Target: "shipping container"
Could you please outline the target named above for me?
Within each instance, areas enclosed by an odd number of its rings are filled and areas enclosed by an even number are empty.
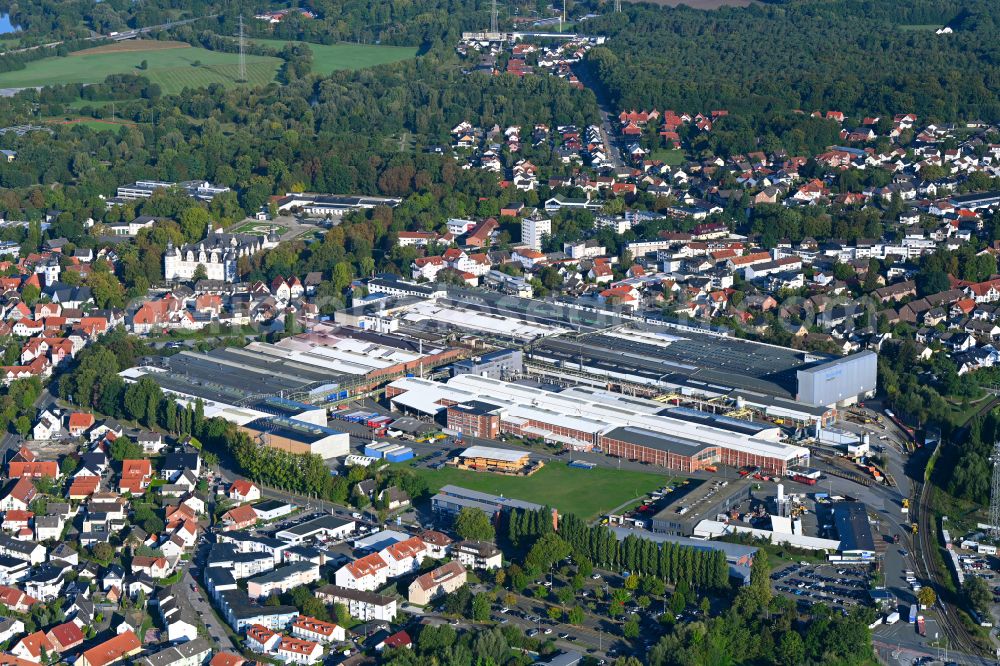
[[[817,482],[816,479],[811,478],[800,475],[796,475],[792,477],[794,481],[808,485],[816,485]]]

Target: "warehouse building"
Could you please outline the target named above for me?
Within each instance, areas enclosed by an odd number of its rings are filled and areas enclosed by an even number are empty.
[[[221,416],[241,426],[265,415],[297,416],[296,409],[307,411],[316,407],[298,408],[296,402],[320,403],[347,398],[351,394],[380,386],[391,379],[428,370],[460,360],[466,351],[400,334],[385,334],[353,328],[317,324],[310,332],[286,338],[277,343],[253,342],[242,348],[220,348],[205,353],[190,351],[159,359],[153,364],[131,368],[120,374],[129,383],[148,375],[166,392],[188,401],[200,398],[206,403],[206,416]],[[298,420],[319,421],[319,414]]]
[[[500,513],[516,509],[526,511],[536,511],[545,507],[541,505],[508,497],[498,496],[448,484],[444,486],[431,498],[432,508],[435,513],[447,516],[453,516],[457,514],[464,508],[475,508],[481,510],[489,516],[495,516]],[[556,521],[556,513],[553,509],[553,520]]]
[[[575,377],[591,377],[602,385],[609,382],[648,387],[652,390],[707,397],[739,395],[744,402],[770,414],[769,408],[781,407],[789,416],[806,424],[833,419],[837,406],[847,405],[875,391],[877,356],[871,350],[840,358],[784,348],[705,332],[623,329],[571,337],[543,339],[531,348],[526,361],[527,366]]]
[[[676,495],[651,518],[651,530],[658,533],[684,536],[693,534],[696,525],[706,516],[715,517],[753,498],[751,480],[744,478],[740,478],[723,485],[719,482],[692,481]]]
[[[755,465],[773,474],[782,474],[791,466],[809,464],[809,449],[782,443],[782,430],[772,425],[740,420],[591,388],[579,387],[559,392],[472,375],[457,375],[444,384],[416,378],[403,378],[388,385],[387,393],[395,407],[432,415],[446,413],[449,428],[482,436],[496,432],[557,443],[577,451],[601,450],[610,454],[682,470],[698,470],[717,463],[734,466]]]
[[[636,460],[687,473],[698,471],[720,462],[721,454],[719,447],[704,443],[683,439],[666,434],[632,427],[619,427],[605,433],[601,439],[601,446],[605,453],[612,456]]]
[[[606,389],[610,383],[655,392],[672,392],[699,397],[725,396],[740,401],[773,418],[789,419],[807,425],[836,419],[836,409],[875,392],[876,365],[874,352],[864,352],[844,357],[802,351],[732,337],[728,331],[632,315],[625,315],[572,303],[555,303],[449,286],[436,291],[406,294],[418,297],[415,303],[392,314],[400,327],[446,332],[465,331],[532,344],[524,353],[525,372],[564,378]]]
[[[250,422],[240,427],[246,432],[266,446],[295,454],[314,454],[326,459],[345,456],[350,452],[350,441],[349,434],[311,423],[283,417],[269,417]]]
[[[311,217],[339,217],[350,211],[368,209],[379,206],[396,207],[402,200],[398,198],[369,196],[302,193],[289,193],[274,202],[280,212],[298,212]]]
[[[391,463],[395,463],[404,462],[413,458],[414,454],[413,450],[409,447],[388,442],[377,443],[376,441],[366,445],[364,449],[365,456],[377,459],[383,459]]]
[[[452,376],[463,374],[473,374],[498,379],[507,379],[523,372],[523,355],[521,351],[516,349],[502,349],[458,362],[451,366]]]
[[[342,539],[356,530],[356,523],[352,520],[344,520],[328,514],[284,529],[275,534],[275,538],[295,544],[299,544],[312,539]]]
[[[845,557],[851,557],[865,560],[873,558],[876,554],[875,543],[868,516],[866,507],[862,502],[838,502],[833,505],[833,513],[834,523],[841,541],[841,554]]]

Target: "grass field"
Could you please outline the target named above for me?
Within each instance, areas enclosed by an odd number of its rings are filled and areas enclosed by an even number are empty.
[[[313,54],[313,72],[325,76],[337,70],[352,70],[410,59],[417,55],[417,47],[408,47],[341,43],[329,45],[307,43]],[[279,50],[288,42],[282,40],[262,39],[255,39],[254,42]]]
[[[415,473],[424,478],[434,493],[443,485],[452,484],[475,490],[553,506],[562,513],[573,513],[582,518],[592,518],[663,486],[671,479],[669,475],[597,467],[590,470],[571,468],[561,462],[553,462],[529,477],[511,477],[488,473],[481,473],[446,467],[436,471],[422,467],[414,469]]]
[[[649,157],[650,159],[663,161],[665,165],[674,166],[678,166],[684,163],[685,160],[684,151],[679,149],[678,150],[662,148],[652,151]]]
[[[183,48],[191,48],[190,44],[184,42],[165,40],[136,39],[117,42],[72,52],[70,57],[78,57],[98,54],[142,52]]]
[[[287,229],[284,226],[271,223],[257,222],[246,222],[228,231],[228,233],[259,234],[268,234],[274,231],[282,233]]]
[[[25,69],[0,74],[0,87],[25,87],[73,83],[94,83],[103,81],[108,75],[126,73],[141,74],[160,85],[165,94],[178,93],[185,87],[200,87],[216,83],[228,86],[238,85],[239,55],[196,48],[155,48],[152,50],[96,53],[47,58],[29,63]],[[247,77],[251,85],[264,85],[273,80],[281,61],[277,58],[247,55]],[[138,66],[143,60],[147,61],[148,69],[139,71]]]

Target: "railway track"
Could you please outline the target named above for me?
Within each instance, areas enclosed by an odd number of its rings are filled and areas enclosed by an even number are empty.
[[[931,555],[938,547],[928,499],[928,489],[925,483],[914,480],[914,492],[917,497],[917,517],[918,531],[916,542],[919,549],[919,558],[915,555],[914,559],[921,574],[927,580],[931,580],[938,591],[945,589],[939,570],[932,564]],[[941,611],[942,621],[941,625],[951,648],[973,655],[989,656],[963,624],[959,616],[957,607],[942,600],[939,594],[937,603]]]

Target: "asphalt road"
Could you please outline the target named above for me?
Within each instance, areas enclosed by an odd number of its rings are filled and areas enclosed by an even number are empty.
[[[232,650],[238,653],[239,649],[232,641],[225,629],[223,623],[209,602],[208,594],[195,579],[191,574],[190,568],[186,568],[182,580],[185,591],[190,591],[189,599],[192,605],[205,625],[208,633],[215,647],[222,650]]]
[[[573,69],[581,83],[592,91],[596,97],[601,118],[600,126],[603,140],[608,153],[608,158],[614,168],[621,167],[624,163],[619,146],[616,142],[617,111],[611,107],[604,91],[585,63],[579,63]]]

